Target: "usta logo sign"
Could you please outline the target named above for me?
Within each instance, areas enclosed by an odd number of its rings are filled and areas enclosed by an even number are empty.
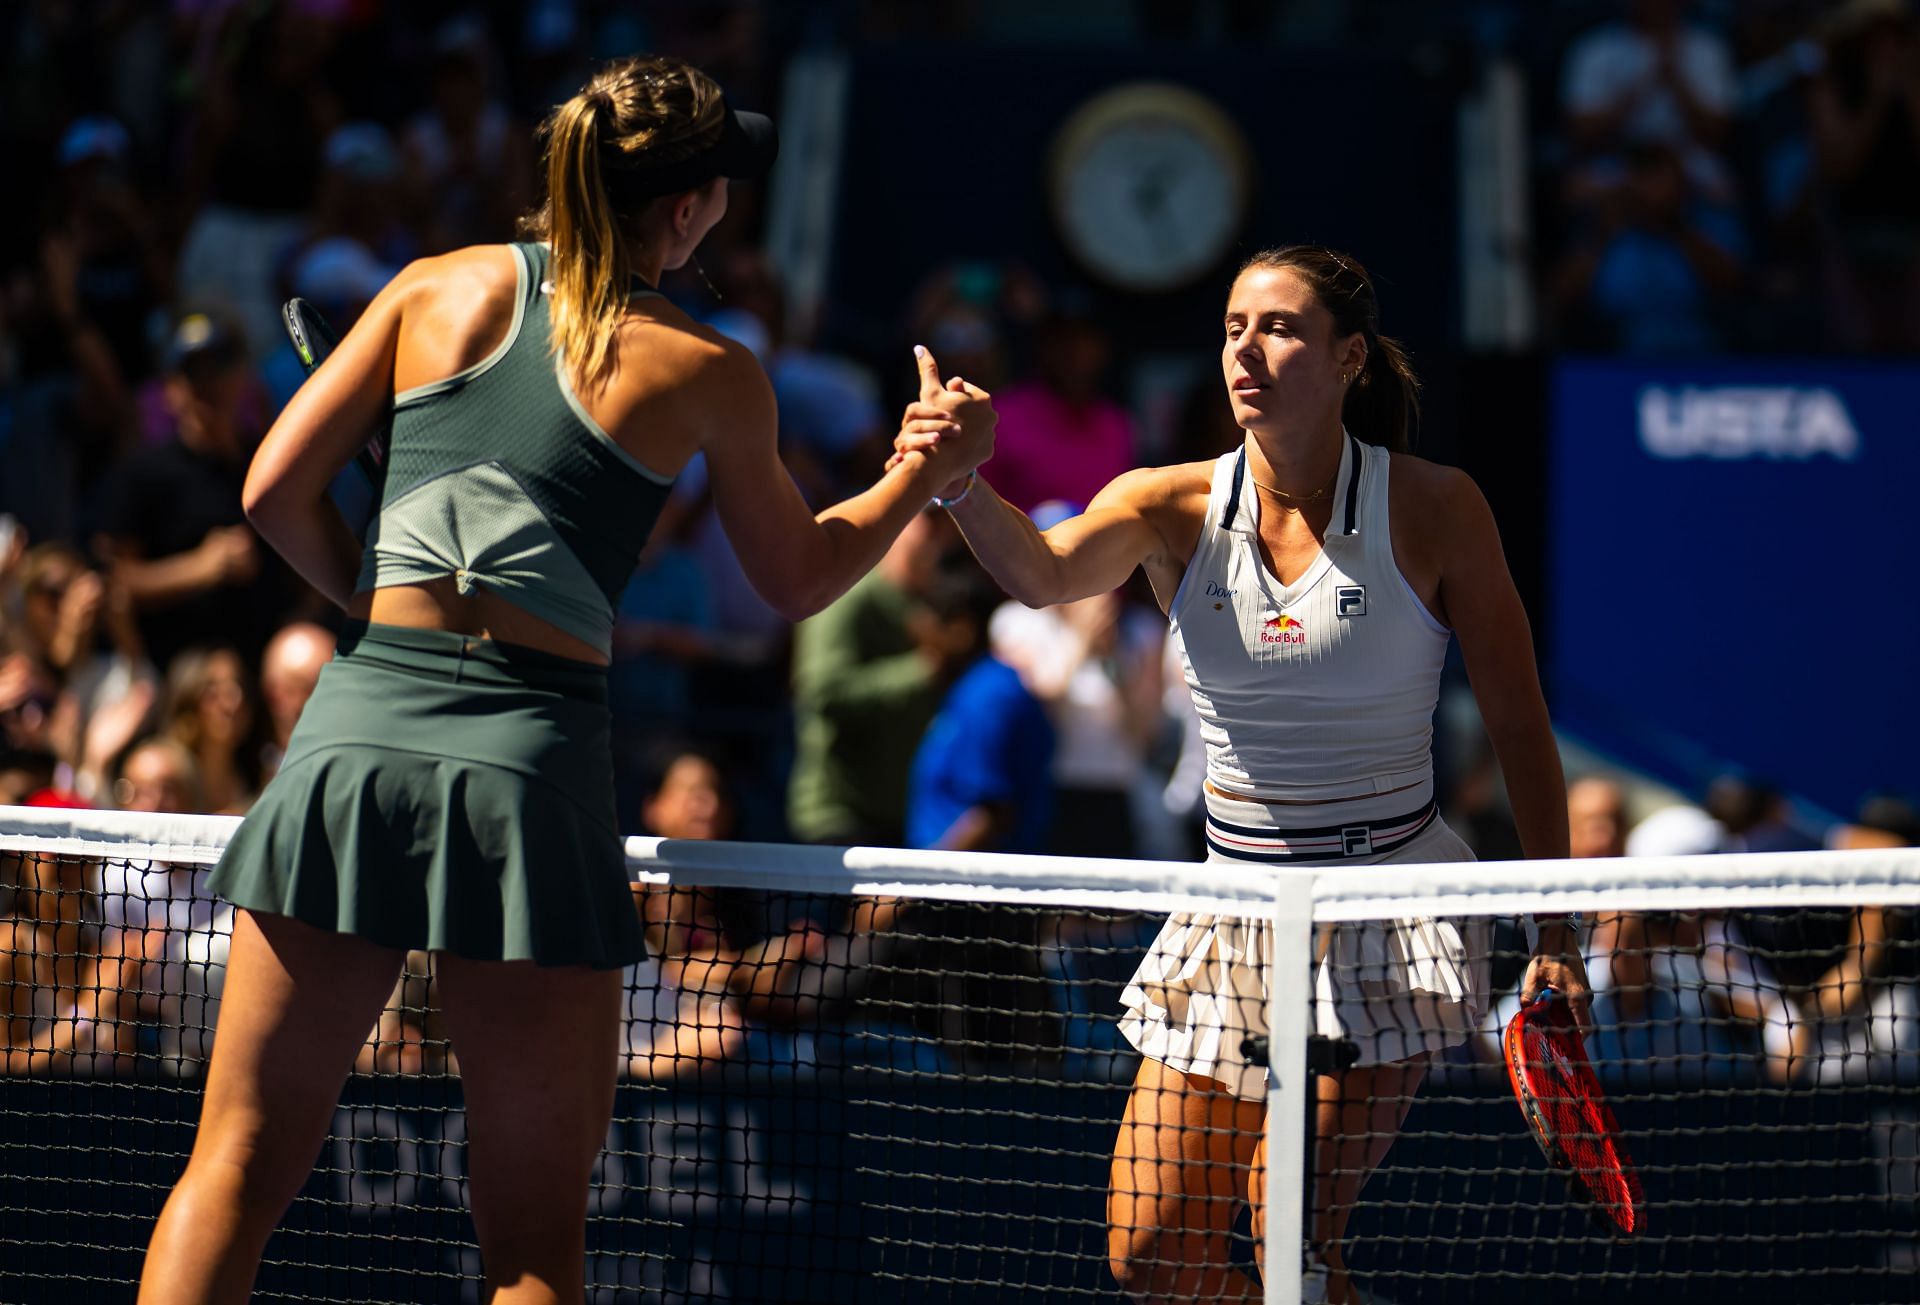
[[[1848,462],[1860,456],[1860,437],[1843,400],[1835,391],[1822,387],[1685,387],[1674,389],[1650,385],[1639,396],[1639,433],[1642,446],[1652,457],[1670,460],[1705,458],[1724,460],[1808,460],[1824,454]]]

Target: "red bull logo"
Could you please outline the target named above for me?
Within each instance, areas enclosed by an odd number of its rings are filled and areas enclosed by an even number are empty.
[[[1303,644],[1307,641],[1303,623],[1290,615],[1280,614],[1264,622],[1260,637],[1261,642],[1265,644]]]

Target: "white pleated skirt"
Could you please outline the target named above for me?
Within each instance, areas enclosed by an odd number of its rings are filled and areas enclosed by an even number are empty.
[[[1314,1025],[1320,1035],[1352,1041],[1359,1049],[1358,1065],[1386,1064],[1424,1056],[1469,1039],[1489,1005],[1491,919],[1454,920],[1421,917],[1328,926],[1316,935]],[[1181,913],[1170,916],[1122,995],[1121,1033],[1145,1056],[1184,1073],[1215,1079],[1236,1096],[1256,1100],[1267,1095],[1267,1067],[1245,1059],[1242,1040],[1267,1033],[1267,975],[1273,961],[1270,923],[1264,919]],[[1472,861],[1473,853],[1442,821],[1436,820],[1424,832],[1383,854],[1334,862],[1301,862],[1363,875],[1370,865]],[[1235,801],[1233,817],[1243,824],[1269,807]],[[1214,852],[1208,859],[1234,863]]]

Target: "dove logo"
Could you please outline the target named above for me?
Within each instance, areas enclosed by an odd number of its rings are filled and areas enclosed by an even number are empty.
[[[1649,385],[1639,395],[1639,434],[1642,447],[1653,457],[1664,460],[1684,459],[1806,461],[1823,454],[1845,462],[1860,456],[1860,434],[1841,396],[1832,389],[1816,386],[1744,386],[1667,388]]]
[[[1304,626],[1299,620],[1289,615],[1280,614],[1264,622],[1260,635],[1260,641],[1264,644],[1282,645],[1287,644],[1305,644],[1306,636]]]

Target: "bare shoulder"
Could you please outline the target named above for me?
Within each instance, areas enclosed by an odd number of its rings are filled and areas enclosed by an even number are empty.
[[[403,343],[426,380],[453,372],[478,360],[500,340],[512,322],[519,295],[518,260],[506,244],[464,248],[410,262],[376,300],[372,310],[396,309],[408,335]]]
[[[689,385],[727,409],[762,406],[772,402],[771,384],[756,355],[746,346],[702,324],[689,320],[685,328],[665,331],[658,344],[674,359]]]
[[[1404,518],[1437,526],[1457,525],[1466,520],[1491,515],[1484,496],[1472,478],[1460,469],[1433,462],[1410,454],[1393,453],[1390,466],[1391,489],[1396,521]]]
[[[1196,462],[1139,468],[1122,473],[1096,495],[1089,508],[1129,508],[1147,514],[1168,512],[1179,513],[1196,509],[1204,515],[1206,499],[1211,490],[1213,462]]]
[[[415,260],[402,269],[393,284],[410,299],[429,294],[439,294],[468,301],[496,301],[510,309],[519,288],[518,260],[510,247],[502,243],[468,247]]]
[[[621,373],[623,389],[655,406],[657,416],[697,432],[701,447],[719,438],[729,447],[740,447],[744,431],[774,432],[775,404],[771,383],[751,349],[686,316],[679,309],[661,304],[654,312],[630,317],[621,334]]]

